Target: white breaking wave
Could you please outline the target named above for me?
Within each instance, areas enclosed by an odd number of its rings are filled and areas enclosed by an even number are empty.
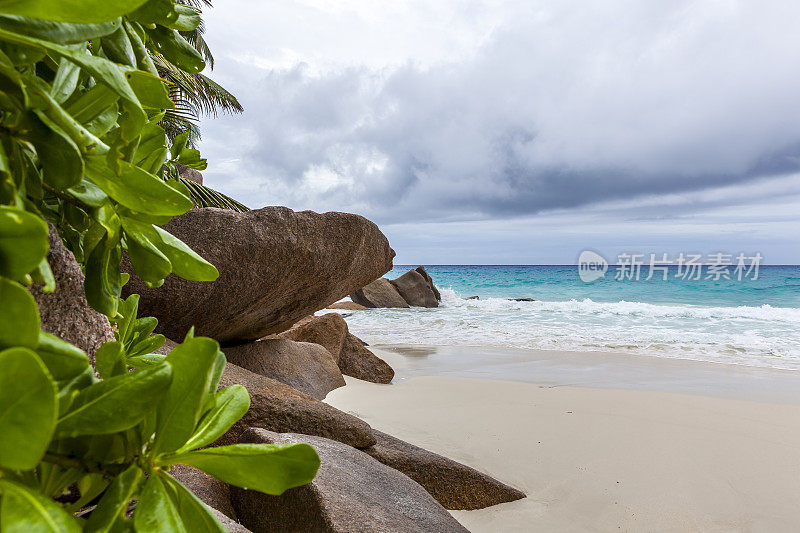
[[[659,305],[637,302],[599,302],[588,300],[516,302],[501,297],[467,301],[450,289],[443,289],[440,308],[378,309],[354,313],[347,318],[352,332],[373,344],[455,345],[500,346],[546,350],[627,352],[653,356],[691,359],[723,363],[791,369],[800,369],[800,309],[764,306],[714,307],[683,305]]]

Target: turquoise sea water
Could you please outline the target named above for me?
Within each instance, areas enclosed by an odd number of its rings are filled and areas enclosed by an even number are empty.
[[[731,267],[729,280],[702,272],[701,279],[681,279],[675,266],[669,268],[666,282],[660,270],[648,281],[645,267],[639,279],[616,280],[614,265],[605,276],[591,283],[581,281],[576,266],[483,266],[425,265],[442,294],[442,305],[435,309],[383,309],[354,314],[348,318],[351,329],[369,342],[383,344],[506,346],[510,347],[575,351],[613,351],[661,357],[673,357],[725,363],[793,369],[800,369],[800,266],[761,266],[756,280],[752,272],[739,281]],[[394,278],[409,270],[410,265],[398,265],[385,277]],[[513,301],[512,298],[532,298],[536,301]]]

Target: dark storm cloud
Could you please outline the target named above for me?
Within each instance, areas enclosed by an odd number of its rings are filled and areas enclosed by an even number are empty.
[[[210,176],[223,182],[223,174],[237,174],[226,190],[245,193],[249,205],[284,203],[292,206],[357,211],[382,222],[505,218],[608,201],[720,187],[800,171],[800,34],[794,28],[800,9],[789,3],[674,2],[654,3],[606,2],[581,6],[551,3],[546,11],[516,6],[520,13],[499,26],[472,58],[421,66],[411,62],[399,67],[343,67],[317,71],[304,64],[254,74],[252,67],[238,72],[250,81],[238,89],[247,109],[246,117],[209,126],[210,150],[233,160],[230,167]]]

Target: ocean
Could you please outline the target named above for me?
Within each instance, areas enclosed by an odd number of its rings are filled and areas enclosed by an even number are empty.
[[[648,281],[646,269],[638,279],[616,279],[613,265],[606,275],[588,284],[580,279],[577,266],[509,265],[424,265],[443,295],[439,308],[379,309],[354,313],[346,318],[352,332],[374,345],[482,346],[568,351],[605,351],[645,356],[688,359],[719,363],[800,370],[800,266],[760,266],[756,280],[753,272],[739,280],[731,268],[730,279],[703,271],[699,279],[685,279],[675,266],[658,272]],[[417,265],[398,265],[386,277],[393,279]],[[535,301],[513,301],[524,297]]]

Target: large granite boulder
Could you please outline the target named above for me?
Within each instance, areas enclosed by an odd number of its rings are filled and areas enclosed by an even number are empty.
[[[424,276],[415,270],[411,270],[392,281],[391,279],[391,284],[395,287],[397,291],[409,305],[417,307],[427,307],[429,308],[438,307],[438,301],[429,283]]]
[[[211,511],[227,530],[230,533],[251,533],[249,529],[246,528],[236,521],[225,515],[216,509],[212,508],[211,507]]]
[[[351,301],[342,301],[344,302],[339,302],[329,305],[326,309],[348,310],[353,311],[360,310],[364,310],[369,309],[365,306]]]
[[[93,364],[93,354],[105,342],[114,340],[112,329],[107,317],[91,308],[86,299],[84,289],[84,276],[72,253],[66,248],[54,227],[50,225],[49,250],[47,259],[54,276],[56,287],[52,293],[43,292],[41,286],[34,285],[29,289],[37,303],[41,318],[41,329],[77,346],[88,354]]]
[[[360,304],[368,308],[408,308],[409,304],[398,292],[396,288],[386,278],[378,278],[362,288],[353,292],[350,296],[353,302]]]
[[[276,380],[259,375],[228,362],[220,382],[220,388],[239,383],[248,390],[251,400],[250,410],[227,433],[217,441],[218,445],[234,444],[242,433],[249,427],[261,428],[279,432],[298,432],[326,437],[356,447],[366,447],[377,443],[371,428],[367,423]]]
[[[376,383],[387,384],[391,382],[394,376],[394,371],[390,365],[367,349],[358,338],[350,334],[348,334],[339,357],[338,365],[342,373],[365,381]]]
[[[210,507],[217,510],[230,519],[236,520],[236,515],[230,500],[230,490],[228,484],[194,468],[185,465],[175,464],[170,467],[169,474],[180,482],[203,502]]]
[[[301,320],[288,330],[279,334],[278,337],[292,340],[318,344],[322,346],[333,356],[334,360],[338,362],[341,351],[348,333],[348,328],[344,319],[338,313],[328,313],[321,316],[310,316]]]
[[[224,352],[229,362],[260,375],[275,379],[317,399],[324,399],[329,392],[346,384],[332,354],[318,343],[296,341],[280,338],[267,338],[257,341],[233,346],[225,347]]]
[[[438,301],[441,301],[441,295],[439,291],[434,284],[432,278],[427,272],[424,266],[418,266],[415,270],[421,274],[425,279],[428,285],[431,289],[435,296]]]
[[[472,468],[379,431],[373,430],[378,443],[362,450],[384,464],[402,472],[421,485],[440,503],[447,509],[458,510],[473,510],[520,499],[525,497],[524,493]]]
[[[197,335],[209,336],[223,343],[233,343],[256,339],[287,329],[298,320],[341,299],[391,269],[394,252],[376,225],[361,216],[335,212],[320,214],[310,211],[296,212],[284,207],[267,207],[243,213],[214,208],[194,209],[172,220],[164,227],[217,267],[221,275],[214,283],[186,281],[171,274],[159,289],[149,288],[133,274],[128,261],[123,260],[123,268],[131,274],[131,280],[124,288],[124,294],[140,293],[140,314],[159,318],[159,332],[173,339],[183,338],[190,327],[195,326]]]
[[[313,446],[321,458],[321,465],[316,477],[310,484],[288,490],[280,496],[271,496],[255,491],[231,487],[232,502],[243,525],[254,532],[353,532],[388,533],[402,532],[439,533],[467,531],[434,499],[418,484],[398,471],[384,465],[359,450],[328,439],[296,434],[282,434],[261,430],[250,430],[241,436],[240,442],[280,444],[307,442]]]
[[[375,355],[356,337],[349,333],[346,321],[338,313],[329,313],[316,317],[307,317],[290,329],[278,335],[282,338],[314,343],[322,345],[333,355],[342,373],[363,380],[378,383],[390,383],[394,376],[394,371],[387,363]]]

